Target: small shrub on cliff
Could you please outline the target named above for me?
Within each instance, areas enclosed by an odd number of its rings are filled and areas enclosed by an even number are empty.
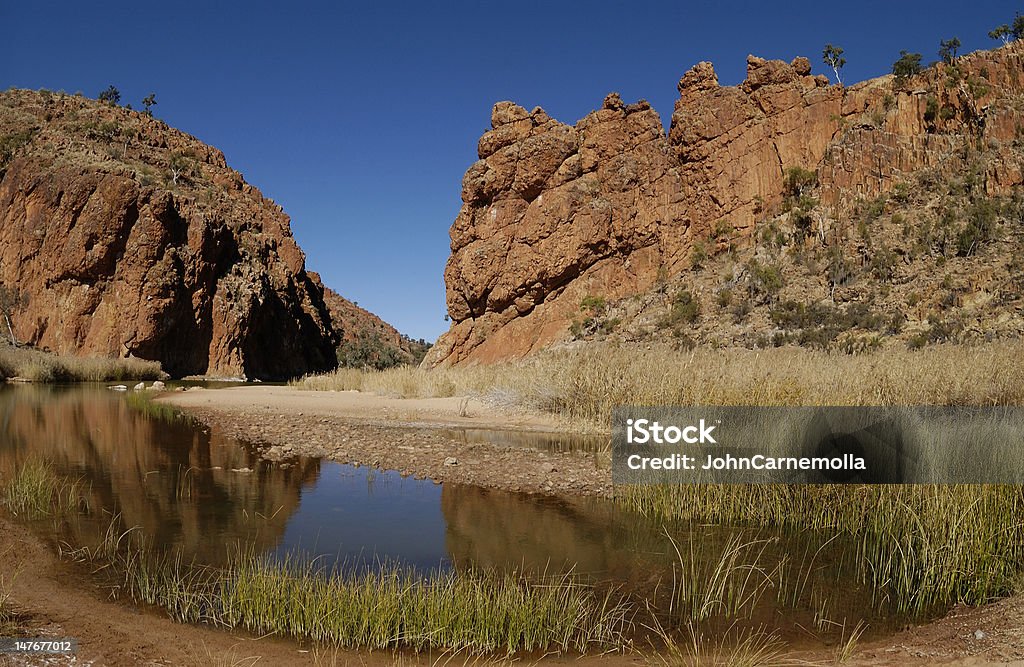
[[[38,131],[37,127],[24,130],[0,136],[0,169],[2,169],[13,160],[14,157],[21,148],[29,144]]]
[[[717,239],[727,239],[735,231],[733,226],[728,220],[720,220],[715,224],[714,231],[714,237]]]
[[[787,169],[785,173],[784,186],[787,195],[796,199],[800,198],[806,191],[811,189],[817,185],[818,180],[816,172],[799,166],[795,166]]]
[[[958,235],[957,244],[957,254],[961,256],[970,256],[983,243],[994,238],[997,227],[997,212],[995,204],[990,200],[979,200],[971,205],[966,214],[967,219],[964,227]]]
[[[751,260],[747,266],[750,276],[750,287],[752,292],[765,296],[772,296],[778,293],[784,285],[784,280],[781,271],[778,266],[771,264],[763,264],[755,260]]]
[[[846,257],[841,246],[835,244],[829,248],[828,255],[827,279],[830,286],[830,297],[834,299],[834,294],[835,288],[847,284],[854,276],[853,268]]]
[[[695,323],[699,316],[700,310],[700,304],[696,297],[688,290],[682,290],[675,295],[673,299],[668,313],[666,317],[663,321],[663,326],[668,326],[678,330],[683,325],[691,325]]]
[[[704,242],[699,241],[694,244],[691,253],[691,267],[697,269],[701,268],[708,258],[708,254]]]
[[[898,259],[897,254],[890,249],[883,246],[872,255],[870,263],[872,274],[880,280],[887,281],[891,280],[895,274],[895,269]]]
[[[791,218],[794,228],[794,240],[799,243],[804,241],[812,232],[814,220],[809,210],[799,207],[791,214]]]
[[[731,307],[730,312],[733,317],[733,322],[736,324],[741,324],[753,309],[753,305],[749,298],[742,298],[735,301]]]
[[[929,328],[913,336],[908,342],[908,348],[912,350],[920,349],[929,344],[948,342],[954,342],[963,325],[958,319],[944,319],[933,313],[928,316]]]
[[[599,316],[604,313],[608,303],[604,297],[596,295],[588,295],[582,299],[580,305],[581,311],[588,313],[592,316]]]

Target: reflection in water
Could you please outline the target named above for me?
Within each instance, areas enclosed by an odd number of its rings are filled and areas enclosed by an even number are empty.
[[[246,541],[261,550],[275,546],[288,520],[298,506],[302,484],[315,482],[320,464],[314,460],[301,461],[286,470],[260,464],[258,458],[244,448],[184,421],[165,422],[153,419],[128,406],[121,397],[102,388],[56,388],[29,386],[0,389],[0,476],[7,477],[25,460],[34,457],[49,461],[59,473],[84,480],[93,516],[66,526],[68,542],[93,543],[96,532],[107,528],[113,515],[119,514],[122,527],[139,526],[146,537],[158,546],[175,546],[205,562],[220,562],[228,545]]]
[[[100,387],[53,388],[25,386],[0,388],[0,478],[7,478],[31,456],[49,461],[59,473],[85,480],[92,511],[80,520],[68,520],[53,537],[79,545],[95,545],[116,514],[121,528],[138,526],[154,547],[180,549],[186,558],[217,565],[240,543],[267,554],[316,557],[325,565],[370,565],[387,559],[420,569],[475,567],[555,572],[573,571],[595,581],[610,582],[648,598],[675,578],[703,579],[700,568],[714,568],[732,537],[755,542],[765,535],[734,528],[678,525],[668,530],[687,557],[702,565],[685,573],[662,527],[600,499],[538,497],[406,478],[394,473],[300,458],[281,466],[260,461],[247,446],[184,420],[163,421],[130,407],[121,396]],[[870,615],[870,595],[843,578],[843,550],[837,542],[819,553],[817,537],[771,535],[750,567],[771,568],[784,561],[803,570],[790,579],[803,582],[796,611],[785,612],[796,622],[812,625],[814,614]],[[778,626],[779,606],[773,593],[758,612],[757,620]]]
[[[538,498],[471,487],[446,485],[440,497],[447,525],[447,548],[455,564],[552,572],[574,571],[593,581],[611,583],[666,610],[672,581],[698,589],[714,579],[725,554],[734,554],[739,579],[752,582],[746,589],[749,594],[763,575],[781,567],[783,584],[767,591],[744,620],[751,628],[762,625],[780,628],[793,639],[826,619],[839,623],[846,619],[873,618],[875,631],[890,627],[894,621],[882,619],[876,612],[870,590],[851,579],[852,565],[844,560],[856,547],[809,533],[775,533],[765,530],[696,524],[656,525],[601,499],[544,497]],[[786,621],[779,614],[784,606]]]

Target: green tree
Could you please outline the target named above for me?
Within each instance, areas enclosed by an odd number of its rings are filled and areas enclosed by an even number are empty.
[[[961,46],[961,42],[956,36],[950,39],[940,41],[940,47],[938,52],[939,58],[947,64],[952,65],[957,56],[957,52]]]
[[[173,184],[177,185],[182,177],[190,175],[193,166],[191,160],[185,154],[176,153],[170,158],[169,167],[171,174]]]
[[[1011,26],[1010,30],[1012,37],[1016,40],[1024,39],[1024,15],[1017,13]]]
[[[25,309],[29,303],[29,298],[28,293],[17,288],[7,286],[0,282],[0,312],[3,315],[12,345],[17,347],[18,343],[13,328],[11,319],[15,313]]]
[[[841,56],[845,52],[842,48],[829,43],[823,48],[823,62],[828,66],[832,68],[834,72],[837,84],[842,84],[842,82],[839,71],[846,63],[846,59]]]
[[[989,37],[994,40],[1000,40],[1006,46],[1011,40],[1013,36],[1011,28],[1008,24],[1003,24],[998,26],[988,33]]]
[[[120,91],[114,86],[110,85],[107,89],[101,92],[98,97],[99,101],[101,101],[115,106],[119,103],[121,96]]]
[[[904,50],[900,50],[900,58],[892,65],[892,72],[895,76],[898,84],[902,85],[911,77],[921,72],[922,68],[921,63],[922,55],[919,53],[910,53]]]
[[[142,103],[144,107],[144,113],[149,116],[153,116],[152,109],[153,106],[158,105],[155,97],[155,93],[150,93],[147,97],[143,98]]]

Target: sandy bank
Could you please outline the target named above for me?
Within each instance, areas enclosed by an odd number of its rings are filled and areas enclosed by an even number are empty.
[[[218,389],[195,388],[161,399],[183,408],[210,408],[228,411],[243,411],[249,414],[265,413],[310,416],[343,417],[353,422],[385,424],[391,426],[432,426],[557,431],[560,427],[556,419],[547,415],[503,410],[478,400],[458,397],[438,398],[396,398],[355,391],[315,391],[279,386],[243,386]]]
[[[404,399],[384,397],[369,393],[308,391],[287,387],[236,387],[219,389],[194,389],[165,395],[157,400],[180,407],[223,434],[253,443],[266,459],[282,461],[298,456],[324,457],[341,462],[397,470],[408,476],[519,492],[572,495],[611,496],[611,472],[607,456],[579,451],[563,452],[545,451],[520,445],[467,441],[463,429],[495,429],[522,433],[524,437],[558,429],[554,417],[505,411],[471,398]]]

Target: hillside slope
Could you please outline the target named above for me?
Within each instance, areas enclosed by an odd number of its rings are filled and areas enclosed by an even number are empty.
[[[328,287],[324,292],[324,299],[334,322],[341,322],[341,341],[338,347],[338,361],[341,366],[382,369],[398,365],[410,364],[415,365],[421,362],[430,345],[425,340],[415,340],[405,335],[373,313],[359,306]]]
[[[0,283],[23,291],[29,304],[13,316],[14,331],[20,341],[61,354],[133,357],[156,360],[173,376],[198,375],[276,379],[333,368],[345,327],[344,316],[332,319],[318,276],[305,271],[305,257],[292,236],[288,215],[228,166],[221,152],[147,114],[77,96],[10,89],[0,94]]]
[[[429,365],[516,358],[556,343],[592,337],[752,346],[792,343],[848,347],[924,343],[961,336],[1016,336],[1024,332],[1020,301],[1021,189],[1024,160],[1024,45],[1014,43],[998,50],[967,55],[899,82],[889,75],[844,88],[812,74],[806,58],[787,63],[748,57],[746,80],[739,86],[721,87],[711,64],[702,62],[683,75],[669,132],[647,103],[626,104],[613,92],[599,109],[572,126],[504,101],[494,106],[492,128],[479,141],[480,160],[470,167],[462,183],[463,206],[451,229],[452,253],[445,271],[450,327],[426,357]]]

